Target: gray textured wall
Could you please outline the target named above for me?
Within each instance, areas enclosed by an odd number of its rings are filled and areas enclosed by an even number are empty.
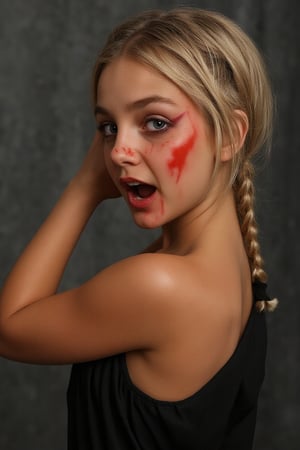
[[[299,135],[296,123],[299,119],[299,15],[300,3],[296,0],[217,0],[192,2],[164,0],[115,0],[111,2],[104,0],[0,0],[0,218],[0,285],[22,249],[35,231],[80,163],[92,136],[94,123],[90,106],[89,85],[91,70],[98,50],[110,28],[124,18],[142,10],[158,7],[167,8],[185,4],[218,10],[237,20],[254,39],[266,56],[277,100],[277,112],[272,159],[258,175],[258,204],[262,243],[270,276],[271,291],[282,300],[278,311],[268,317],[270,342],[267,365],[267,375],[261,398],[256,435],[256,450],[295,450],[300,448],[300,396],[299,321],[300,315],[299,292],[299,244],[297,225],[299,221]],[[25,365],[0,359],[0,448],[4,450],[63,450],[66,444],[66,416],[65,395],[70,367],[44,367]],[[151,239],[153,232],[137,230],[132,223],[125,207],[118,199],[112,206],[105,203],[91,221],[72,259],[63,281],[64,288],[78,284],[106,265],[137,250]]]

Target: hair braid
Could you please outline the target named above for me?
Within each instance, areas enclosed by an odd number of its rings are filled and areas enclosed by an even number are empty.
[[[242,234],[246,251],[248,256],[251,272],[252,280],[253,282],[257,281],[265,283],[267,280],[267,275],[264,269],[264,262],[260,252],[260,246],[258,240],[258,227],[256,222],[254,209],[255,193],[253,180],[254,176],[254,168],[252,163],[250,160],[246,160],[243,164],[238,173],[234,184],[234,188],[238,215]],[[256,302],[257,309],[261,311],[265,309],[272,312],[276,307],[278,303],[277,299],[267,300],[260,300]]]

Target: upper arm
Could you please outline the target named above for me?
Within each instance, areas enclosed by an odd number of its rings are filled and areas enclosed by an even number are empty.
[[[3,331],[0,344],[0,354],[10,359],[38,363],[69,363],[100,358],[122,352],[138,349],[150,349],[158,345],[163,334],[161,324],[168,316],[168,305],[174,293],[173,281],[167,269],[167,264],[162,256],[145,254],[126,259],[105,269],[80,287],[36,301],[11,316],[2,327]]]

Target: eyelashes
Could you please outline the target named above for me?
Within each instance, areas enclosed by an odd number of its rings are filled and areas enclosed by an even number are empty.
[[[104,137],[108,137],[113,136],[117,134],[117,125],[113,122],[103,122],[98,125],[97,128]]]
[[[167,131],[172,125],[172,123],[171,122],[166,120],[167,119],[158,118],[154,117],[156,118],[150,118],[146,120],[144,127],[145,130],[151,132],[158,132]]]
[[[173,122],[167,119],[159,117],[147,117],[143,122],[140,128],[144,133],[151,134],[156,134],[165,132],[174,125]],[[118,131],[118,127],[116,123],[112,121],[103,121],[102,123],[98,124],[97,128],[100,132],[105,138],[110,138],[116,136]]]

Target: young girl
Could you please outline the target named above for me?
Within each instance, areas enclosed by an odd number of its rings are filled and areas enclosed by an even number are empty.
[[[266,340],[264,309],[273,310],[277,302],[268,298],[265,291],[266,276],[259,248],[253,203],[254,199],[252,158],[269,138],[272,113],[272,97],[261,58],[249,38],[231,21],[216,13],[189,8],[144,13],[120,26],[111,34],[97,61],[94,76],[94,102],[97,131],[81,168],[71,181],[55,207],[17,262],[4,285],[1,295],[1,329],[0,354],[7,358],[26,362],[48,364],[74,363],[68,391],[69,421],[69,449],[150,450],[177,450],[252,449],[258,396],[264,375]],[[137,225],[144,228],[162,227],[161,237],[143,252],[112,265],[79,287],[60,293],[56,293],[67,262],[89,218],[101,202],[122,195]]]

